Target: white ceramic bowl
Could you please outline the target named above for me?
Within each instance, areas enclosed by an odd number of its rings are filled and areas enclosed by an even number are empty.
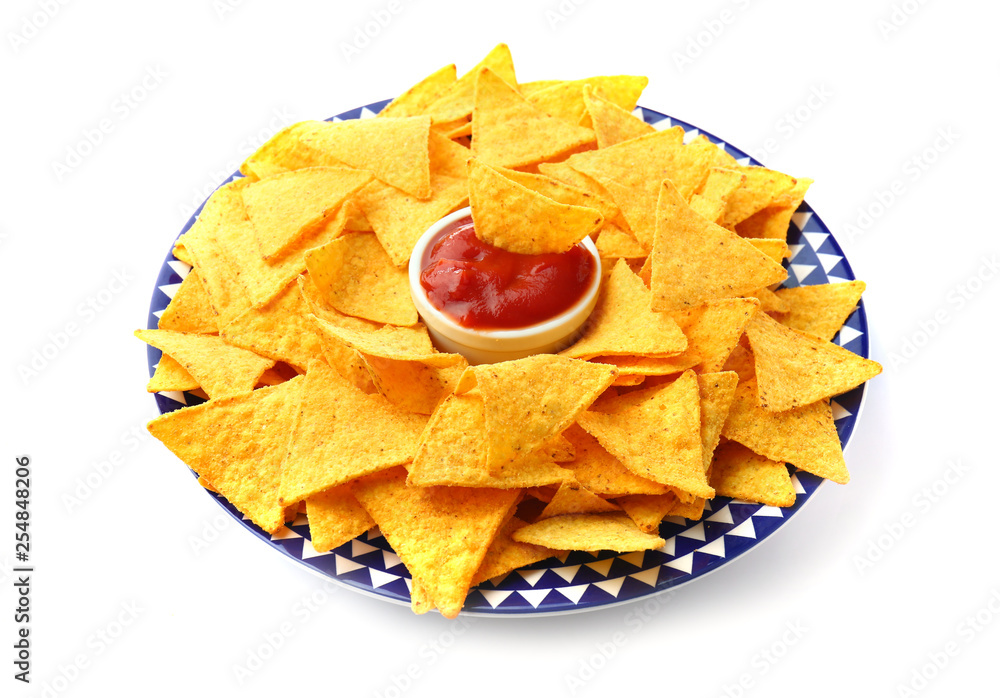
[[[573,306],[550,320],[523,328],[500,330],[477,330],[461,326],[431,304],[420,282],[420,275],[429,254],[429,250],[438,239],[441,231],[452,223],[471,215],[471,209],[466,207],[443,218],[430,227],[418,240],[412,252],[408,267],[410,291],[417,310],[426,326],[436,347],[443,352],[463,354],[472,365],[513,360],[540,353],[556,353],[567,347],[577,339],[585,323],[596,304],[601,278],[601,261],[595,245],[588,236],[581,245],[594,257],[595,273],[592,282],[581,299]]]

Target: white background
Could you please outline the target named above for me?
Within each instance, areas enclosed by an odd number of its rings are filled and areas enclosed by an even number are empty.
[[[1000,642],[1000,571],[994,525],[997,490],[997,251],[997,4],[890,0],[807,3],[788,0],[690,2],[444,2],[432,0],[341,2],[189,1],[168,3],[7,0],[0,11],[3,144],[0,155],[0,298],[3,366],[0,489],[0,696],[349,695],[353,696],[608,695],[635,688],[656,696],[957,695],[995,691],[995,664]],[[847,455],[853,478],[849,486],[825,485],[794,521],[749,555],[685,587],[638,619],[635,606],[550,618],[448,621],[339,589],[307,615],[299,611],[321,582],[232,523],[220,526],[219,509],[168,451],[144,434],[144,423],[157,414],[146,384],[146,348],[130,333],[144,324],[157,270],[189,212],[267,135],[291,121],[330,115],[394,95],[448,62],[468,70],[498,41],[510,43],[520,80],[626,73],[650,76],[642,104],[698,125],[753,153],[773,139],[766,165],[817,180],[807,199],[837,235],[866,291],[874,358],[884,362]],[[32,458],[32,685],[13,681],[14,457]],[[235,671],[286,623],[292,633],[241,686]],[[86,476],[103,470],[99,485],[71,504]],[[24,371],[43,350],[52,358],[33,375]]]

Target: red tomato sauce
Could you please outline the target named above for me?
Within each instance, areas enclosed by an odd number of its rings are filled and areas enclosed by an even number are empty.
[[[593,256],[579,244],[566,253],[531,255],[516,254],[485,243],[476,236],[471,217],[454,222],[432,247],[419,279],[431,304],[464,327],[483,330],[523,328],[546,321],[569,309],[584,296],[596,272]]]

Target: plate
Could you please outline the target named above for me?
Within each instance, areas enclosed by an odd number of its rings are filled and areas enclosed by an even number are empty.
[[[794,471],[791,478],[798,497],[794,506],[780,509],[719,496],[708,502],[701,521],[693,522],[676,517],[665,519],[659,531],[666,544],[661,549],[623,554],[573,551],[564,558],[552,558],[484,583],[470,591],[462,613],[472,615],[537,615],[569,613],[625,603],[676,588],[721,568],[753,549],[788,523],[814,495],[823,479],[802,471]],[[316,553],[309,540],[308,523],[303,515],[272,536],[252,523],[221,496],[204,490],[252,534],[311,571],[360,592],[409,606],[410,575],[377,528],[328,552]],[[834,236],[806,202],[793,215],[787,238],[791,253],[786,287],[854,280],[854,274]],[[153,290],[147,326],[156,329],[158,318],[191,268],[168,253]],[[845,449],[855,427],[867,388],[865,384],[832,400],[836,429]],[[684,127],[687,141],[701,133],[744,164],[760,164],[739,150],[696,127],[653,110],[637,106],[635,113],[657,128]],[[832,341],[864,357],[870,356],[867,320],[862,302]],[[204,401],[189,393],[164,392],[154,394],[161,414]],[[373,117],[388,103],[388,99],[339,114],[332,121]],[[149,372],[152,377],[161,352],[148,345]],[[189,230],[200,211],[200,206],[179,234]]]

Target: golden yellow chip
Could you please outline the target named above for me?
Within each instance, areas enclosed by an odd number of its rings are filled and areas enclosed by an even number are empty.
[[[174,358],[212,398],[250,392],[266,369],[274,365],[275,361],[241,348],[230,345],[217,336],[180,333],[167,330],[136,330],[135,336]]]
[[[333,307],[345,314],[380,323],[409,326],[417,324],[418,316],[410,294],[408,275],[406,271],[395,266],[375,235],[367,233],[353,233],[342,235],[323,246],[310,250],[306,255],[306,264],[310,279]]]
[[[649,252],[631,235],[606,219],[599,233],[596,244],[599,255],[602,259],[614,260],[619,258],[632,259],[645,259]]]
[[[306,499],[306,513],[308,518],[311,543],[316,552],[328,551],[349,541],[373,527],[375,523],[356,499],[351,491],[350,486],[345,484],[316,494]]]
[[[857,306],[865,287],[865,282],[856,280],[847,282],[822,284],[777,290],[776,295],[789,304],[789,312],[779,320],[784,325],[793,329],[812,334],[824,340],[832,340],[841,327]]]
[[[473,154],[484,162],[507,167],[519,167],[549,160],[596,140],[593,131],[551,116],[532,104],[494,72],[483,68],[476,82],[472,126]]]
[[[291,424],[297,409],[304,378],[296,378],[277,386],[211,400],[200,405],[179,409],[156,418],[148,424],[149,432],[257,525],[272,534],[281,528],[285,520],[284,506],[278,496],[281,467],[291,433]]]
[[[405,265],[417,240],[434,223],[449,213],[463,207],[468,199],[466,163],[471,155],[470,150],[432,131],[429,138],[431,165],[431,197],[423,201],[380,182],[372,182],[357,194],[354,201],[363,212],[395,266]]]
[[[765,314],[757,313],[748,325],[747,334],[754,356],[760,405],[769,411],[780,412],[811,403],[846,392],[880,373],[882,369],[881,365],[834,344],[809,334],[785,327]]]
[[[619,210],[612,202],[589,191],[544,174],[537,174],[515,170],[494,165],[493,169],[512,181],[555,201],[565,204],[596,209],[607,219],[619,216]]]
[[[611,103],[620,109],[630,111],[634,109],[639,98],[648,81],[647,77],[623,75],[615,76],[599,76],[567,81],[560,81],[541,89],[534,90],[527,97],[535,105],[547,113],[572,123],[587,127],[591,125],[584,99],[583,89],[587,87],[598,90]]]
[[[743,298],[731,298],[706,302],[687,309],[669,313],[680,326],[688,341],[688,346],[684,356],[697,357],[696,367],[699,373],[713,373],[721,370],[729,356],[736,346],[752,316],[756,313],[759,307],[759,300]]]
[[[228,228],[235,224],[246,224],[246,233],[251,235],[250,241],[256,246],[252,236],[252,229],[246,220],[241,191],[247,180],[240,178],[218,188],[207,201],[194,224],[184,236],[185,246],[192,257],[219,324],[223,325],[252,306],[249,291],[240,278],[239,268],[234,268],[235,261],[230,256],[224,241]]]
[[[619,260],[607,282],[603,286],[596,306],[589,319],[582,337],[575,343],[560,353],[566,357],[585,359],[601,356],[663,357],[679,354],[687,348],[687,340],[675,321],[667,314],[653,312],[650,308],[650,292],[623,260]]]
[[[514,570],[560,554],[564,552],[540,546],[515,541],[511,535],[528,524],[514,516],[501,528],[494,539],[472,581],[473,586],[489,579],[500,577]]]
[[[606,550],[625,552],[661,548],[666,542],[657,536],[642,532],[624,512],[598,514],[568,514],[545,519],[519,529],[511,535],[516,541],[558,549],[597,551]]]
[[[744,184],[747,178],[744,174],[736,170],[714,166],[710,171],[704,183],[697,192],[690,197],[689,204],[694,211],[711,222],[722,225],[728,200],[734,191]]]
[[[737,235],[701,217],[688,206],[674,186],[668,181],[664,181],[661,188],[652,258],[651,286],[654,310],[678,310],[718,298],[741,296],[760,288],[784,280],[788,274],[784,268]]]
[[[324,335],[346,345],[360,353],[378,391],[394,404],[405,410],[430,415],[439,402],[454,390],[461,375],[468,363],[460,354],[437,353],[433,348],[426,330],[421,324],[412,328],[387,325],[373,332],[360,331],[320,319],[319,324]]]
[[[537,520],[568,514],[592,514],[620,511],[620,507],[603,499],[594,493],[588,490],[575,480],[561,483],[555,495],[539,515]]]
[[[325,490],[348,482],[356,478],[408,462],[412,459],[420,436],[427,421],[425,417],[400,410],[378,395],[366,395],[348,383],[324,362],[315,360],[308,367],[300,408],[287,458],[282,468],[280,493],[283,506],[295,503]]]
[[[351,489],[412,575],[411,605],[415,613],[422,614],[436,607],[447,618],[454,618],[460,612],[474,575],[479,568],[492,541],[520,494],[518,489],[507,490],[455,487],[412,487],[406,485],[406,470],[395,468],[354,482]]]
[[[354,119],[332,123],[328,122],[312,136],[312,145],[353,168],[369,171],[379,180],[419,199],[426,199],[431,196],[429,148],[430,116],[413,116],[366,119]]]
[[[490,472],[497,473],[521,454],[531,451],[553,436],[565,430],[613,381],[618,372],[614,367],[554,355],[540,354],[517,360],[471,367],[467,370],[474,373],[484,400],[488,441],[487,452],[487,466]]]
[[[829,401],[823,400],[782,412],[771,412],[758,405],[756,380],[752,378],[738,385],[723,431],[723,436],[746,446],[754,452],[780,462],[787,462],[809,472],[845,485],[849,478]]]
[[[806,193],[813,180],[806,178],[798,178],[794,186],[784,193],[778,196],[767,206],[736,225],[736,232],[744,237],[753,238],[785,240],[792,216],[803,201]]]
[[[714,145],[699,143],[684,145],[678,142],[676,131],[666,130],[652,133],[605,148],[573,155],[566,161],[568,165],[592,178],[608,189],[637,239],[647,247],[651,246],[655,228],[657,204],[661,182],[668,178],[686,201],[703,183],[712,167],[725,166],[732,159]]]
[[[516,86],[517,82],[515,71],[509,47],[502,43],[496,46],[475,66],[461,77],[439,98],[430,104],[424,112],[431,115],[435,123],[452,122],[469,117],[473,113],[475,87],[478,75],[484,68],[488,68],[509,85]]]
[[[162,354],[154,373],[147,386],[147,392],[178,391],[182,392],[193,390],[199,387],[199,383],[175,360],[167,354]]]
[[[315,319],[298,286],[291,284],[264,306],[249,309],[222,328],[221,336],[228,343],[267,357],[293,365],[304,371],[311,360],[322,357],[322,338]]]
[[[742,186],[733,191],[728,198],[722,226],[732,229],[738,224],[764,208],[776,198],[792,189],[796,182],[794,178],[779,172],[762,167],[752,166],[737,166],[738,171],[747,176]]]
[[[250,182],[284,172],[310,167],[343,167],[344,163],[314,144],[318,135],[326,129],[328,124],[322,121],[303,121],[291,125],[282,129],[261,146],[240,166],[240,172],[244,174]]]
[[[423,79],[398,96],[379,113],[379,117],[403,117],[420,115],[426,113],[429,105],[439,99],[455,85],[457,78],[456,66],[452,64],[442,68]]]
[[[564,467],[572,471],[576,480],[593,493],[608,496],[618,496],[628,494],[665,494],[669,487],[634,474],[604,448],[597,440],[578,425],[574,424],[563,433],[573,445],[577,455],[573,461],[564,463]]]
[[[668,376],[679,373],[699,365],[700,358],[687,350],[683,354],[671,357],[642,357],[624,356],[594,357],[590,361],[616,366],[620,376]]]
[[[641,530],[646,533],[653,534],[657,533],[661,522],[679,502],[676,496],[672,491],[661,495],[632,495],[618,498],[614,500]]]
[[[603,216],[594,208],[563,204],[527,188],[508,178],[499,171],[476,159],[469,160],[469,193],[472,216],[477,237],[488,244],[519,254],[565,253],[590,234],[597,231],[603,222]]]
[[[756,248],[767,255],[776,262],[780,264],[784,259],[790,256],[790,250],[785,240],[781,239],[748,239],[748,242]]]
[[[711,482],[718,495],[731,497],[777,507],[793,506],[796,496],[786,465],[782,462],[774,461],[754,453],[739,443],[731,441],[717,448],[713,462]]]
[[[218,333],[219,328],[217,315],[196,269],[192,269],[180,284],[170,302],[159,318],[158,329],[204,334]]]
[[[634,394],[615,399],[603,408],[613,412],[586,412],[578,417],[578,423],[635,474],[701,497],[714,496],[704,473],[700,432],[700,415],[698,381],[693,371],[688,371],[672,384],[637,391],[643,399],[637,402]]]
[[[604,97],[602,93],[595,92],[591,83],[583,86],[582,94],[585,107],[596,135],[598,148],[605,148],[655,131],[654,127],[631,113],[631,108],[626,109]],[[682,141],[684,131],[678,127],[673,127],[678,130]]]
[[[698,375],[698,381],[701,417],[701,426],[700,431],[703,453],[703,466],[706,474],[711,466],[713,454],[716,449],[733,400],[738,383],[738,375],[734,372],[720,372]]]
[[[280,257],[313,226],[318,224],[333,213],[346,198],[358,190],[372,179],[370,172],[345,168],[323,167],[312,167],[274,175],[249,184],[242,189],[243,201],[263,258]]]
[[[486,467],[487,436],[483,400],[478,394],[448,395],[435,410],[428,423],[409,469],[408,484],[420,486],[444,485],[474,487],[510,488],[533,487],[560,483],[573,477],[571,473],[555,464],[546,446],[520,455],[495,474],[491,474]]]

